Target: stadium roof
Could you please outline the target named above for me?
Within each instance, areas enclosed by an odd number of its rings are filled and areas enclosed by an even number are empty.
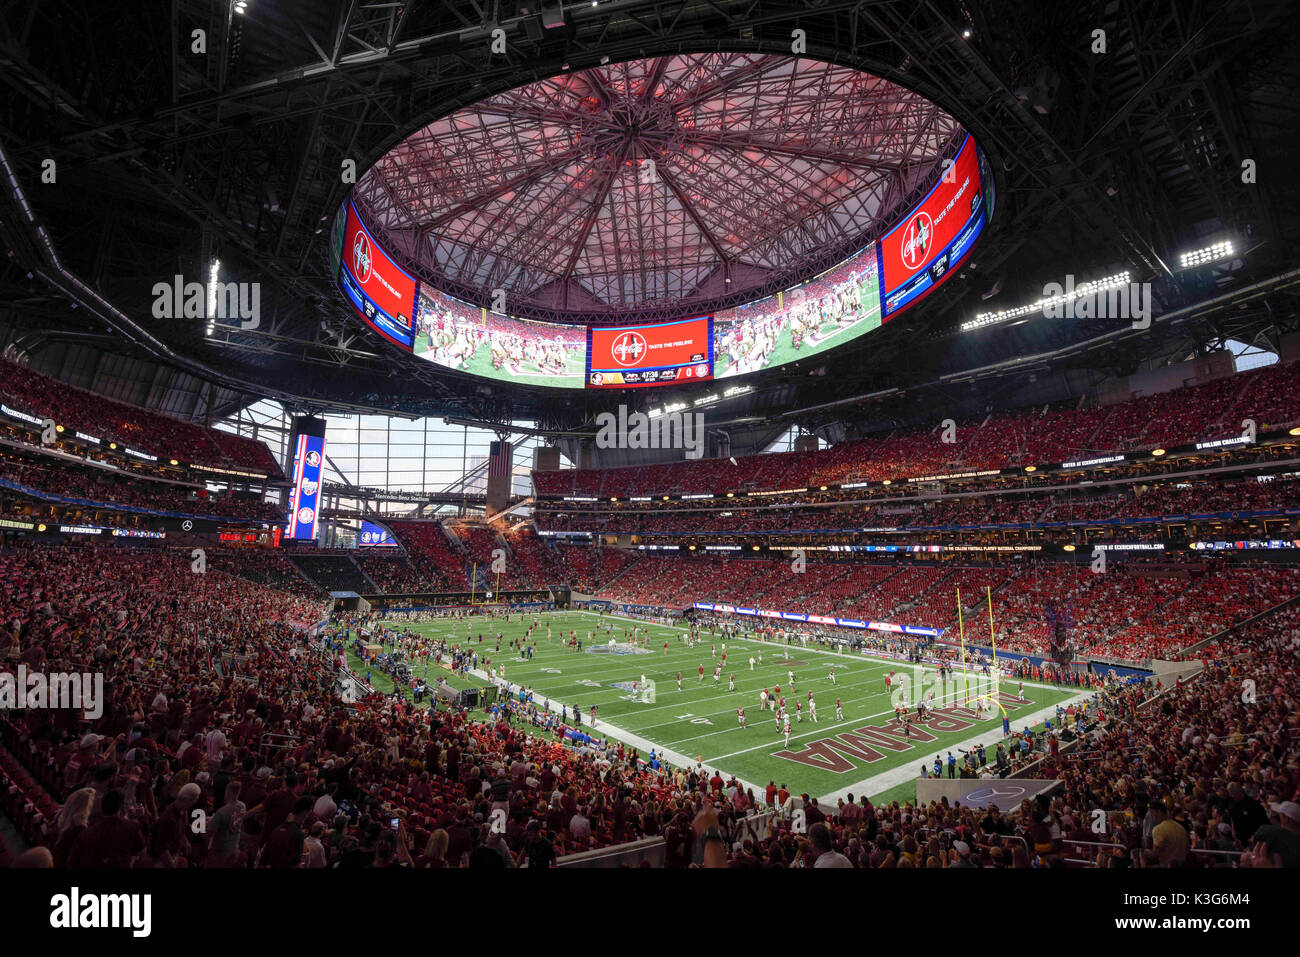
[[[162,400],[186,414],[206,417],[258,396],[282,397],[301,410],[365,408],[498,422],[535,417],[543,430],[579,429],[611,405],[662,405],[660,390],[556,393],[481,380],[402,354],[372,333],[343,301],[329,267],[330,221],[355,185],[339,173],[351,162],[362,175],[422,130],[533,88],[554,92],[588,70],[613,79],[638,64],[790,62],[792,30],[806,31],[808,70],[877,76],[953,117],[979,141],[997,184],[997,209],[973,253],[940,290],[853,345],[765,373],[746,396],[707,407],[710,427],[740,418],[753,419],[756,445],[773,429],[799,424],[831,439],[839,428],[877,428],[895,414],[869,395],[891,394],[901,416],[1088,394],[1103,380],[1219,347],[1227,339],[1270,345],[1300,325],[1296,296],[1300,193],[1288,171],[1300,106],[1300,38],[1287,0],[1234,0],[1211,4],[1167,0],[1088,0],[1075,4],[957,0],[615,0],[563,6],[563,23],[548,25],[534,3],[441,3],[367,4],[344,0],[255,0],[233,19],[226,4],[181,0],[173,4],[14,5],[0,13],[0,153],[0,242],[0,343],[46,371],[93,370],[101,352],[129,359],[107,367],[150,404],[163,394],[157,364],[186,374],[186,396]],[[597,211],[586,242],[546,219],[548,240],[579,256],[555,278],[504,268],[528,249],[491,247],[502,265],[491,273],[447,247],[431,264],[465,281],[465,298],[482,295],[490,278],[537,309],[566,301],[573,312],[642,294],[604,279],[623,242],[674,251],[674,279],[660,284],[683,302],[702,301],[730,255],[734,286],[757,289],[781,268],[864,227],[871,213],[845,205],[815,224],[815,234],[754,232],[785,223],[745,212],[714,227],[719,256],[687,214],[746,194],[697,189],[703,199],[661,209],[631,238],[622,222],[602,233],[602,216],[623,202],[614,184],[604,205],[568,190],[563,223]],[[1121,333],[1103,324],[1026,318],[966,334],[958,326],[979,313],[1033,303],[1048,282],[1121,272],[1153,285],[1155,314],[1149,330]],[[178,274],[202,281],[216,258],[224,281],[260,282],[262,322],[257,328],[153,317],[153,286]],[[1231,236],[1236,258],[1182,272],[1177,255]],[[467,249],[492,229],[480,214],[448,221],[445,232]],[[780,173],[797,159],[770,150],[757,157]],[[623,141],[589,119],[590,143]],[[183,52],[196,29],[206,35],[206,55]],[[507,34],[506,54],[491,53],[493,24]],[[1036,376],[1044,395],[1015,392]],[[1106,52],[1093,52],[1095,31],[1105,32]]]
[[[719,52],[651,57],[568,72],[485,98],[429,124],[388,152],[362,178],[353,194],[387,249],[402,249],[417,272],[444,290],[483,303],[501,289],[510,313],[581,321],[655,312],[672,319],[725,302],[752,300],[808,278],[853,253],[901,214],[916,188],[932,185],[963,131],[955,118],[919,94],[870,74],[825,62],[772,54]]]

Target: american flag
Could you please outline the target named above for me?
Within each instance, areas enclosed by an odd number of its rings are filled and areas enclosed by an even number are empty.
[[[502,440],[490,442],[490,449],[488,473],[488,479],[501,478],[509,478],[512,472],[512,446],[510,442]]]

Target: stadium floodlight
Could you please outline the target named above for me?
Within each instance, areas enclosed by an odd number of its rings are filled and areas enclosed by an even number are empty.
[[[206,337],[212,337],[215,327],[215,319],[217,311],[217,302],[219,291],[218,281],[220,261],[214,258],[210,264],[207,293],[207,316]]]
[[[1115,275],[1069,287],[1060,295],[1042,298],[1022,306],[994,312],[979,313],[972,319],[959,325],[959,331],[967,332],[1036,314],[1045,314],[1050,307],[1062,306],[1074,299],[1129,285],[1131,273],[1124,271]]]
[[[1198,267],[1216,261],[1232,257],[1235,253],[1234,244],[1229,240],[1224,240],[1200,249],[1184,253],[1179,256],[1179,267],[1184,270]]]
[[[235,0],[234,5],[234,12],[239,15],[243,15],[246,13],[247,5],[247,0]]]

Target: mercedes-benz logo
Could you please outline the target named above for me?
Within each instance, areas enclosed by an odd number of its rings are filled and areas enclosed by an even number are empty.
[[[191,531],[193,528],[193,522],[190,520],[184,520],[182,523],[182,530],[187,531]]]

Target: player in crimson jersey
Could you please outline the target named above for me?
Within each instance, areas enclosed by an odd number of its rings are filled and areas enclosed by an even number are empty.
[[[836,700],[836,719],[842,721],[843,719],[843,714],[841,701],[838,697]]]
[[[702,664],[699,667],[699,680],[702,682],[704,675],[705,668]]]
[[[677,671],[677,690],[681,692],[682,675],[681,671]]]
[[[743,707],[739,707],[737,711],[738,717],[739,727],[743,729],[746,728],[746,721],[745,710]]]
[[[796,701],[796,708],[797,722],[801,723],[803,719],[802,702]]]

